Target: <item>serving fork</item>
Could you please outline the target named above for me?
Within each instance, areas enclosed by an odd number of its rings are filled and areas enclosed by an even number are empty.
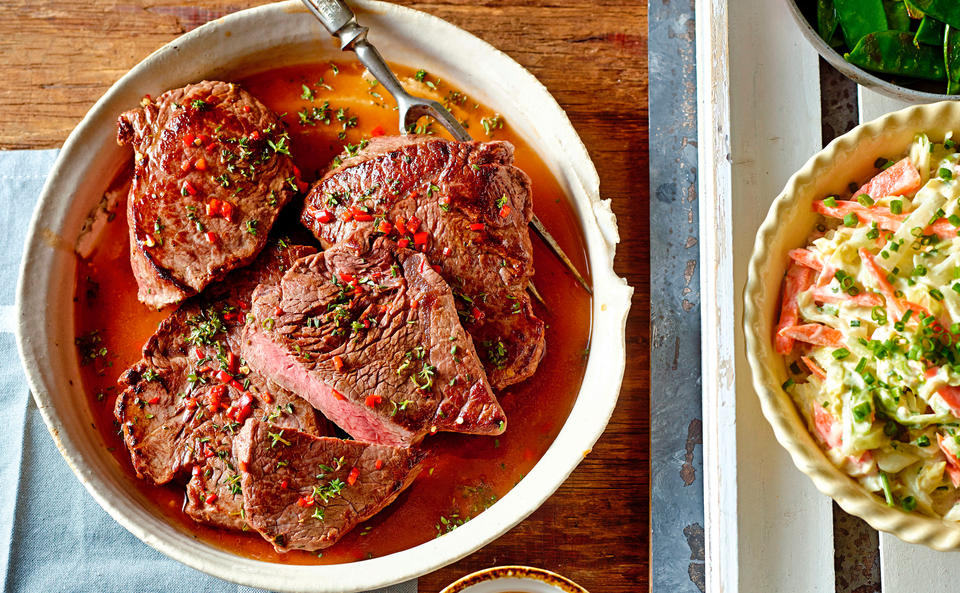
[[[473,140],[465,129],[442,104],[436,101],[412,95],[405,90],[378,50],[367,39],[368,28],[359,24],[353,11],[341,0],[301,0],[331,34],[339,39],[341,50],[355,52],[359,60],[371,74],[396,100],[399,111],[399,129],[401,134],[408,133],[420,118],[426,116],[434,118],[458,141],[464,142]],[[568,269],[583,288],[592,296],[592,289],[573,263],[535,214],[530,224],[533,229]],[[529,287],[535,298],[543,302],[542,298],[531,283]]]

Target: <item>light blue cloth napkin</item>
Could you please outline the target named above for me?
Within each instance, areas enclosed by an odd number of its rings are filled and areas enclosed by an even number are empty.
[[[23,245],[34,205],[58,151],[0,151],[0,252],[0,567],[5,592],[191,592],[259,591],[251,588],[234,585],[194,570],[164,556],[136,539],[101,509],[78,482],[56,448],[29,393],[17,353],[13,331],[15,289]],[[382,589],[376,593],[417,593],[416,580]]]

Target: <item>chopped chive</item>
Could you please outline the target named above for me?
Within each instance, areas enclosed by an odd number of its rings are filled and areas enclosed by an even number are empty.
[[[888,475],[883,471],[881,469],[880,474],[881,482],[885,500],[888,506],[894,506],[894,501],[892,491]]]
[[[832,351],[832,356],[837,360],[842,360],[850,355],[850,351],[845,348],[840,348]]]

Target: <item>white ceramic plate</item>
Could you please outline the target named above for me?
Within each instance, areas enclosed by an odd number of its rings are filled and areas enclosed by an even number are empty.
[[[935,141],[942,142],[945,132],[960,130],[960,101],[943,102],[904,109],[861,125],[836,139],[809,160],[788,182],[784,190],[773,203],[757,236],[750,264],[745,296],[744,330],[754,386],[760,398],[763,413],[772,426],[777,439],[789,452],[796,466],[810,477],[818,489],[834,499],[847,512],[861,517],[876,529],[891,532],[907,542],[921,543],[940,550],[960,549],[960,524],[904,511],[886,505],[882,499],[834,466],[808,431],[791,398],[781,387],[787,376],[784,359],[773,350],[772,337],[778,311],[780,287],[791,249],[804,246],[819,217],[812,209],[813,200],[842,192],[849,182],[866,180],[875,170],[874,163],[879,156],[893,157],[905,153],[917,132],[925,132]]]
[[[388,59],[428,69],[500,112],[538,152],[569,195],[584,230],[594,290],[592,344],[581,391],[559,436],[531,472],[510,492],[479,517],[447,535],[403,552],[350,564],[326,566],[290,566],[250,560],[216,549],[175,528],[137,493],[93,429],[73,344],[73,287],[76,259],[72,249],[84,220],[126,157],[115,141],[117,115],[137,104],[141,97],[203,79],[231,79],[278,66],[350,58],[338,51],[325,30],[295,1],[246,10],[214,21],[164,46],[128,72],[97,102],[66,142],[44,188],[27,239],[18,292],[18,347],[35,400],[62,454],[85,487],[106,511],[145,543],[189,566],[230,581],[277,591],[360,591],[403,581],[437,569],[484,546],[530,514],[550,496],[589,451],[605,427],[618,397],[625,361],[625,324],[633,290],[613,272],[614,249],[620,237],[608,201],[600,200],[597,173],[572,125],[550,94],[530,73],[495,48],[440,19],[409,9],[370,0],[353,3],[361,22],[371,28],[370,38]]]

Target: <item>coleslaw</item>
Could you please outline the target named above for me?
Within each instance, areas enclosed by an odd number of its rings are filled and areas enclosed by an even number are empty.
[[[822,217],[805,248],[792,250],[782,289],[780,316],[773,335],[774,349],[785,356],[790,376],[783,385],[831,461],[868,489],[883,496],[888,505],[960,522],[960,237],[960,144],[949,137],[938,143],[919,133],[900,161],[877,159],[878,173],[858,189],[854,184],[847,197],[829,196],[813,204]]]

